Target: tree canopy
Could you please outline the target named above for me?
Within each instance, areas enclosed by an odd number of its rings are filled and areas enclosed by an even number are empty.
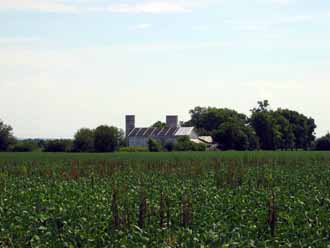
[[[218,143],[220,149],[225,150],[230,150],[235,149],[239,150],[258,149],[258,140],[254,131],[249,125],[247,116],[245,114],[239,113],[237,111],[225,108],[214,108],[210,107],[206,108],[202,107],[197,107],[190,111],[191,116],[191,120],[184,125],[190,125],[196,127],[199,134],[202,135],[213,136],[214,141]]]
[[[95,129],[95,138],[94,143],[95,151],[98,152],[112,152],[117,151],[123,139],[123,132],[119,129],[115,127],[111,126],[101,125]]]
[[[167,127],[166,123],[159,121],[155,122],[151,127],[158,128],[166,128]]]
[[[315,138],[315,133],[316,125],[314,119],[307,117],[299,112],[287,109],[283,109],[271,110],[269,100],[259,101],[257,107],[252,109],[250,117],[231,109],[224,108],[202,107],[196,107],[190,111],[191,119],[184,126],[195,126],[200,135],[211,135],[221,150],[228,150],[232,149],[239,150],[254,150],[260,148],[264,150],[289,149],[311,149]]]
[[[0,119],[0,151],[8,151],[11,145],[12,145],[15,143],[15,139],[12,132],[13,130],[11,126],[6,124],[2,121]]]
[[[258,107],[251,110],[252,113],[249,122],[254,129],[259,139],[261,149],[267,150],[284,149],[284,150],[291,149],[310,149],[315,139],[315,133],[316,125],[314,119],[309,118],[302,114],[288,109],[282,109],[280,108],[274,111],[269,109],[269,104],[267,100],[262,102],[258,102]]]
[[[319,151],[330,151],[330,133],[328,133],[328,134],[316,140],[315,149]]]
[[[76,152],[93,152],[95,148],[94,147],[95,135],[95,131],[91,129],[86,128],[82,128],[78,130],[74,136],[73,147],[73,151]]]

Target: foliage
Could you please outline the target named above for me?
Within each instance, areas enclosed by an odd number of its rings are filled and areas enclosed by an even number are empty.
[[[234,110],[228,109],[220,109],[208,107],[208,108],[197,107],[190,111],[191,116],[191,120],[184,125],[191,125],[197,128],[198,133],[201,135],[209,135],[213,137],[214,141],[218,144],[220,149],[225,150],[253,150],[259,148],[259,142],[257,137],[254,131],[248,124],[248,119],[246,115],[239,113]]]
[[[167,127],[166,123],[159,121],[155,122],[151,127],[158,128],[166,128]]]
[[[151,152],[160,152],[161,150],[161,145],[157,140],[153,139],[149,139],[148,144],[148,150]]]
[[[45,144],[44,150],[42,151],[47,152],[68,152],[72,150],[72,140],[66,139],[56,139],[52,140],[47,140]]]
[[[271,114],[267,111],[263,112],[261,111],[257,111],[252,113],[250,120],[251,125],[254,129],[259,139],[261,149],[266,150],[276,150],[279,146],[279,145],[281,138],[281,134],[278,126],[272,114]]]
[[[92,152],[96,149],[94,149],[95,135],[95,131],[87,128],[82,128],[78,130],[74,136],[73,147],[74,148],[72,148],[74,152]]]
[[[243,125],[239,125],[238,123],[225,122],[213,133],[214,141],[218,143],[220,149],[223,150],[248,150],[250,147],[250,141],[251,143],[251,147],[256,147],[257,145],[256,137],[252,130],[248,127]]]
[[[199,135],[203,135],[207,136],[212,135],[213,132],[219,128],[222,124],[226,122],[243,124],[247,123],[247,117],[243,114],[239,113],[234,110],[228,109],[227,108],[221,109],[208,107],[208,108],[199,107],[195,107],[192,111],[190,109],[191,119],[188,123],[185,123],[185,125],[193,126],[197,128]]]
[[[316,125],[314,120],[303,115],[295,111],[280,108],[275,111],[269,109],[269,102],[266,100],[262,102],[258,102],[259,107],[252,109],[252,114],[249,120],[250,124],[254,129],[259,139],[261,149],[268,150],[272,150],[281,149],[285,150],[290,149],[310,149],[315,138],[315,131]]]
[[[95,130],[95,139],[94,143],[95,151],[98,152],[113,152],[119,149],[119,147],[123,139],[123,132],[117,128],[115,127],[103,125],[98,127]]]
[[[147,147],[121,147],[119,150],[119,152],[147,152],[149,151]]]
[[[290,110],[286,109],[278,109],[276,112],[288,120],[291,129],[293,133],[293,138],[294,148],[299,149],[304,149],[306,150],[310,148],[315,139],[315,131],[316,127],[315,120],[311,118],[306,117],[306,116],[295,111]]]
[[[206,151],[207,147],[205,144],[201,143],[193,143],[192,150],[193,151]]]
[[[169,152],[172,152],[174,150],[175,146],[174,142],[170,141],[166,142],[164,145],[164,149]]]
[[[191,142],[188,136],[182,136],[184,137],[180,137],[176,140],[178,141],[174,144],[174,150],[177,151],[192,151],[193,149],[193,142]]]
[[[260,148],[264,150],[273,150],[280,149],[284,150],[293,149],[310,149],[315,139],[315,131],[316,125],[314,119],[305,116],[295,111],[280,108],[274,111],[270,109],[270,105],[268,100],[258,101],[258,106],[251,110],[251,116],[249,117],[230,109],[224,108],[220,109],[210,107],[206,108],[202,107],[197,107],[190,111],[191,116],[191,120],[185,123],[185,126],[195,126],[200,135],[212,135],[214,139],[218,144],[221,149],[226,150],[236,149],[237,150],[255,150]]]
[[[192,142],[188,136],[182,136],[177,139],[177,141],[174,145],[173,150],[178,151],[204,151],[206,150],[206,146],[204,144],[200,144]]]
[[[316,140],[315,149],[321,151],[330,151],[330,133],[328,133],[328,134]]]
[[[328,237],[330,222],[329,206],[330,202],[329,182],[330,172],[330,152],[230,152],[212,153],[137,153],[93,154],[65,153],[61,154],[43,153],[0,153],[0,247],[251,247],[328,247],[329,243]]]
[[[39,144],[37,141],[33,140],[20,140],[22,141],[17,141],[15,145],[12,146],[11,151],[16,152],[27,152],[38,151],[36,150],[40,149]]]
[[[0,120],[0,151],[7,151],[10,147],[12,145],[15,143],[15,139],[12,132],[12,127],[6,124]]]

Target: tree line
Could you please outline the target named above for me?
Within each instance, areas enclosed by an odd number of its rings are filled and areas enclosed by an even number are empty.
[[[255,150],[259,149],[266,150],[283,150],[302,149],[306,150],[310,149],[317,148],[317,141],[315,144],[315,133],[316,125],[314,119],[306,116],[296,111],[285,109],[270,110],[269,106],[269,102],[266,100],[258,102],[258,106],[252,109],[249,117],[234,110],[223,108],[214,108],[210,107],[206,108],[201,107],[197,107],[190,111],[191,116],[191,120],[185,123],[186,126],[193,126],[197,128],[199,134],[212,136],[221,150]]]
[[[251,110],[250,116],[240,113],[235,110],[225,108],[203,107],[196,107],[190,111],[191,119],[183,124],[183,126],[194,126],[200,136],[212,136],[212,137],[220,150],[292,150],[296,149],[311,150],[330,150],[330,133],[316,140],[315,134],[316,124],[314,119],[292,110],[279,108],[275,110],[271,109],[268,100],[258,102],[256,107]],[[42,140],[38,139],[18,140],[14,137],[12,127],[0,120],[0,151],[28,152],[29,151],[41,150],[47,152],[111,152],[118,151],[119,149],[127,151],[144,151],[148,150],[147,148],[127,148],[127,144],[123,130],[113,126],[102,125],[94,129],[84,128],[79,129],[75,134],[73,139],[64,139]],[[182,138],[175,144],[166,144],[162,147],[154,140],[149,141],[149,151],[159,151],[164,150],[168,151],[201,150],[205,150],[204,147],[195,145],[186,138]],[[159,121],[152,126],[157,127],[166,127],[166,124]]]

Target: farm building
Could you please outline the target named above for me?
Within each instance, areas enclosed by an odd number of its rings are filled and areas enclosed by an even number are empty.
[[[210,144],[213,142],[211,137],[199,137],[196,132],[194,127],[181,127],[178,122],[178,116],[166,116],[166,127],[162,128],[150,127],[139,128],[135,127],[135,115],[126,115],[126,135],[128,142],[129,147],[142,146],[148,146],[148,142],[151,138],[156,140],[163,144],[169,143],[170,142],[175,143],[179,137],[188,136],[193,142],[200,143]]]

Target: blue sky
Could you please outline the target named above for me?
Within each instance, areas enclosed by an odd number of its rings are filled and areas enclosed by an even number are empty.
[[[130,0],[126,1],[96,0],[0,0],[0,118],[13,126],[18,137],[71,137],[79,127],[95,127],[100,124],[114,125],[124,128],[124,114],[136,114],[138,126],[149,125],[158,120],[163,120],[166,114],[178,114],[183,121],[189,118],[188,111],[197,105],[234,108],[247,115],[260,99],[269,99],[273,108],[281,107],[295,109],[315,118],[318,125],[317,136],[325,134],[330,128],[329,102],[328,97],[330,90],[330,1],[322,0],[216,0],[163,0]]]

